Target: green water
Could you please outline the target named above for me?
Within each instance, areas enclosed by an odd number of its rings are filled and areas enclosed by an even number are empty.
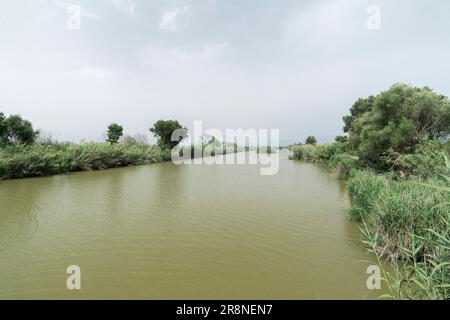
[[[359,245],[360,230],[347,218],[345,186],[321,166],[289,161],[287,151],[281,151],[280,172],[274,176],[259,176],[259,167],[252,165],[190,165],[178,166],[168,163],[59,176],[0,182],[0,298],[13,299],[35,298],[44,299],[94,298],[131,299],[223,299],[229,298],[284,299],[375,298],[384,292],[368,290],[366,286],[368,262],[360,262],[371,259]],[[67,290],[66,285],[66,267],[77,264],[81,269],[81,290]]]

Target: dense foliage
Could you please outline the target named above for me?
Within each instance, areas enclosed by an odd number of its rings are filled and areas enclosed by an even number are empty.
[[[387,153],[410,154],[414,153],[419,142],[424,139],[434,140],[447,137],[450,133],[450,102],[448,98],[435,92],[427,87],[421,88],[413,87],[403,84],[395,84],[389,90],[382,92],[378,95],[359,100],[351,107],[349,116],[344,117],[344,131],[349,134],[349,142],[351,149],[355,151],[362,161],[377,168],[386,169],[386,164],[382,159]]]
[[[349,182],[349,192],[352,198],[353,205],[350,212],[356,218],[363,222],[364,228],[365,242],[379,260],[379,264],[383,271],[386,282],[391,292],[391,297],[406,299],[439,299],[446,300],[450,299],[450,227],[449,223],[450,209],[450,162],[447,156],[442,156],[447,162],[442,166],[448,173],[425,181],[420,178],[414,177],[402,180],[394,179],[390,176],[375,175],[369,172],[355,171]],[[382,258],[387,256],[394,260],[391,271],[385,271]]]
[[[61,143],[46,145],[36,143],[32,145],[22,145],[8,146],[0,149],[0,180],[5,179],[52,175],[79,171],[98,170],[109,168],[157,162],[167,160],[158,146],[132,144],[134,145],[99,143],[85,143],[79,144],[65,143]]]
[[[16,116],[5,119],[4,115],[0,112],[0,129],[5,141],[0,147],[0,180],[8,179],[43,176],[81,171],[95,170],[166,161],[171,160],[172,146],[178,146],[179,141],[167,141],[171,136],[174,128],[182,129],[183,135],[187,133],[186,129],[181,127],[177,121],[158,121],[153,131],[160,137],[158,146],[154,145],[149,145],[145,135],[123,136],[123,127],[117,124],[112,124],[108,127],[107,138],[107,143],[61,143],[48,136],[43,135],[38,141],[34,141],[37,134],[32,128],[31,123]],[[228,145],[212,138],[204,141],[207,143],[197,146],[187,146],[191,153],[186,157],[190,158],[232,153],[244,150],[233,145]],[[26,140],[27,132],[34,132],[33,139]],[[10,128],[24,128],[23,132],[16,131],[12,134]]]
[[[394,260],[400,259],[411,260],[411,256],[405,252],[402,248],[411,248],[414,234],[416,243],[420,249],[415,252],[414,258],[421,259],[426,255],[436,255],[436,249],[433,244],[433,237],[429,237],[429,230],[431,229],[440,234],[444,234],[447,230],[447,223],[450,217],[450,211],[446,203],[450,204],[450,193],[438,187],[444,187],[444,182],[437,178],[429,181],[433,187],[428,186],[422,179],[416,177],[405,180],[396,180],[390,175],[376,175],[369,171],[353,171],[348,184],[349,193],[352,199],[352,207],[350,211],[351,216],[360,221],[364,220],[368,227],[372,230],[376,230],[378,235],[377,246],[388,256]]]
[[[450,299],[450,230],[449,226],[450,210],[450,143],[448,139],[450,132],[450,104],[448,98],[427,88],[417,88],[401,84],[397,84],[379,95],[357,100],[350,109],[350,115],[344,117],[344,130],[349,136],[338,136],[335,143],[319,145],[296,145],[292,147],[294,159],[325,163],[338,169],[340,177],[349,176],[348,190],[352,203],[349,215],[362,223],[365,242],[378,258],[382,267],[384,258],[390,259],[394,273],[384,273],[393,298],[424,299]]]
[[[150,130],[154,135],[154,136],[158,138],[158,145],[162,148],[166,148],[171,149],[178,145],[183,139],[185,139],[188,133],[186,128],[185,128],[176,120],[158,120]],[[172,136],[176,133],[176,137]]]
[[[115,123],[113,123],[108,126],[107,136],[107,140],[106,141],[112,144],[118,143],[120,138],[123,136],[123,127]]]
[[[335,142],[337,143],[314,145],[309,144],[301,145],[296,145],[291,148],[293,153],[292,158],[298,160],[311,161],[309,162],[328,164],[337,170],[339,178],[345,178],[349,174],[350,170],[357,167],[357,162],[355,157],[346,152],[347,148],[347,144],[345,143]]]
[[[316,145],[317,143],[317,139],[313,136],[308,136],[305,142],[307,144],[312,145]]]
[[[28,120],[24,120],[20,115],[10,115],[9,117],[5,117],[4,113],[0,113],[0,146],[18,144],[31,144],[35,141],[39,134],[39,131],[34,131],[32,124]]]

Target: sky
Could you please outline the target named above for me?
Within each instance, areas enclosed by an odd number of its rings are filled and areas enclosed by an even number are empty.
[[[342,132],[342,118],[356,99],[379,93],[397,82],[430,87],[442,94],[450,96],[450,2],[446,0],[427,1],[423,0],[194,0],[151,1],[145,0],[75,0],[71,2],[47,0],[0,0],[0,112],[7,114],[20,114],[44,132],[60,140],[81,141],[101,141],[108,124],[115,122],[123,125],[126,134],[145,133],[152,142],[149,129],[158,119],[176,119],[189,128],[199,119],[205,128],[232,129],[280,129],[281,145],[303,141],[309,135],[315,135],[320,142],[327,142]]]

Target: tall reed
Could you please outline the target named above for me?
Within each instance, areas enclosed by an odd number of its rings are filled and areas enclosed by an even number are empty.
[[[391,292],[390,297],[404,299],[450,299],[450,229],[449,225],[450,211],[450,163],[448,156],[444,154],[447,173],[435,178],[426,180],[418,178],[412,178],[405,180],[399,179],[393,174],[381,176],[369,171],[354,172],[349,182],[349,191],[352,201],[351,215],[363,223],[364,242],[379,260],[379,264],[383,269],[384,278]],[[390,260],[391,272],[384,270],[384,259]]]

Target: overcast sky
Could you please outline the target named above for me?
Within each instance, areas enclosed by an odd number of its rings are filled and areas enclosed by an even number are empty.
[[[342,117],[357,98],[375,94],[397,82],[430,87],[443,94],[450,95],[450,1],[399,0],[322,0],[196,0],[176,1],[120,0],[74,1],[70,2],[47,0],[0,0],[0,110],[8,114],[19,114],[33,122],[36,127],[52,133],[61,140],[100,140],[108,123],[117,122],[123,125],[127,134],[145,133],[149,136],[148,128],[158,119],[176,119],[191,128],[194,120],[203,120],[206,127],[221,128],[279,128],[282,144],[300,141],[312,133],[324,141],[342,132]],[[367,27],[367,7],[377,5],[381,10],[381,30],[372,30]],[[81,6],[81,30],[70,30],[67,25],[69,15],[66,9],[72,5]]]

